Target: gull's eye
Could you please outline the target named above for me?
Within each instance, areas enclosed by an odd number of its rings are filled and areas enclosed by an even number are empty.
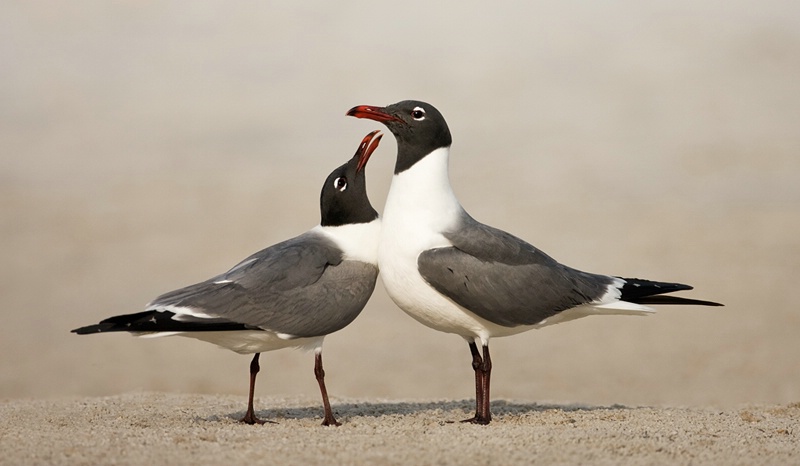
[[[414,120],[419,121],[424,120],[425,116],[425,112],[423,108],[419,107],[415,107],[412,111],[411,115]]]
[[[335,189],[336,189],[341,192],[345,191],[347,187],[347,179],[344,177],[339,177],[335,179],[333,184]]]

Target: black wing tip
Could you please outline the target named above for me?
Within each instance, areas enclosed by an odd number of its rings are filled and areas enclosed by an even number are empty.
[[[723,304],[711,301],[673,296],[664,296],[667,294],[680,291],[689,291],[694,289],[693,286],[681,283],[664,282],[660,282],[635,278],[628,278],[616,277],[626,281],[625,285],[621,289],[621,300],[641,304],[666,304],[689,305],[716,306],[715,307],[725,306]]]
[[[71,330],[70,333],[74,333],[80,335],[85,335],[92,334],[115,331],[124,331],[127,329],[121,328],[115,328],[115,326],[104,321],[98,324],[87,326],[82,327]]]
[[[683,291],[694,290],[693,286],[687,284],[675,282],[663,282],[651,280],[636,278],[616,277],[626,281],[625,287],[631,287],[658,290],[665,290],[662,292]]]
[[[711,301],[680,297],[676,296],[665,296],[657,295],[653,296],[640,298],[635,303],[649,305],[651,304],[656,305],[660,304],[667,305],[692,305],[716,307],[724,307],[725,305],[721,303]]]
[[[71,330],[71,332],[80,335],[84,335],[108,332],[119,332],[124,331],[133,332],[137,331],[136,326],[159,314],[159,312],[150,310],[132,314],[127,314],[114,316],[104,319],[97,324],[82,327]],[[175,314],[169,313],[170,316]]]
[[[175,313],[168,311],[159,311],[151,310],[138,313],[114,316],[103,320],[100,323],[71,330],[71,333],[82,335],[110,332],[148,333],[167,332],[205,332],[247,330],[260,330],[259,328],[245,324],[221,319],[206,319],[182,321],[172,319]]]

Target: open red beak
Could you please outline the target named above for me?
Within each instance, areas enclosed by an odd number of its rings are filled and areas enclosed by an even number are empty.
[[[379,130],[374,130],[364,137],[356,152],[355,156],[358,156],[358,161],[356,169],[357,173],[363,170],[373,152],[377,149],[379,142],[383,135],[381,134]]]
[[[345,114],[348,116],[353,116],[357,118],[362,118],[371,119],[383,123],[394,121],[404,123],[403,120],[386,112],[383,107],[379,107],[362,105],[354,107]]]

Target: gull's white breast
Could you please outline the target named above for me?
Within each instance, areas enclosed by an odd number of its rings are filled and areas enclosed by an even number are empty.
[[[428,249],[452,246],[442,233],[456,227],[464,211],[454,194],[450,185],[447,171],[449,148],[441,148],[431,153],[403,172],[394,176],[384,209],[380,243],[378,250],[378,259],[381,277],[388,294],[400,308],[422,324],[440,331],[457,334],[469,338],[479,337],[488,341],[488,337],[514,334],[526,329],[521,327],[511,328],[499,326],[479,317],[456,304],[430,286],[419,273],[417,263],[420,253]]]

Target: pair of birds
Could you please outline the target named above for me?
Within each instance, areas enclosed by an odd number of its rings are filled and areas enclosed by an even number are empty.
[[[93,325],[72,330],[79,334],[125,331],[141,336],[179,335],[207,341],[242,354],[252,354],[248,406],[242,423],[264,423],[254,415],[253,399],[260,353],[288,347],[302,347],[315,350],[315,374],[324,403],[324,425],[338,425],[329,403],[322,364],[323,337],[347,326],[358,316],[372,294],[379,271],[387,292],[397,305],[416,320],[433,329],[462,336],[470,347],[476,387],[476,414],[463,422],[487,424],[491,421],[490,400],[491,363],[489,340],[591,315],[645,315],[655,311],[648,304],[721,305],[713,302],[672,296],[667,293],[693,289],[688,285],[592,274],[565,266],[525,241],[475,220],[461,207],[449,183],[448,164],[451,135],[445,119],[433,105],[417,101],[403,101],[386,107],[356,106],[347,115],[382,122],[396,137],[398,150],[393,177],[382,219],[371,205],[366,193],[365,166],[383,136],[376,130],[365,136],[352,159],[329,174],[321,190],[321,224],[301,235],[255,253],[220,276],[156,297],[143,312],[112,317]]]

